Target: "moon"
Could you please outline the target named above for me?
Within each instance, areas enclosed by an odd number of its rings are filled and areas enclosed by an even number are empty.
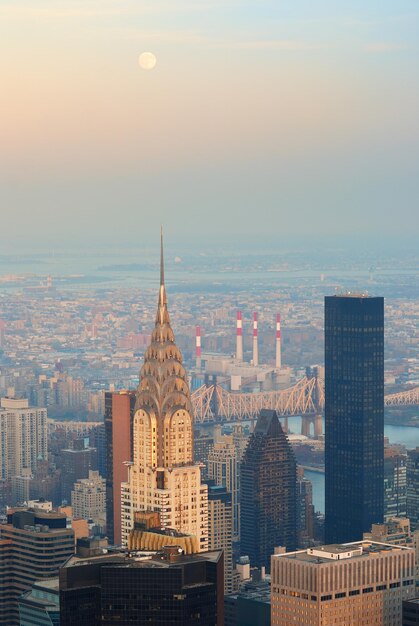
[[[155,55],[151,52],[144,52],[139,55],[139,57],[138,62],[140,67],[145,70],[151,70],[156,66],[157,60]]]

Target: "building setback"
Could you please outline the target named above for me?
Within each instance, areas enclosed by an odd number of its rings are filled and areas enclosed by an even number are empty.
[[[271,577],[271,626],[308,625],[324,626],[332,624],[341,624],[347,626],[402,626],[402,601],[415,596],[415,553],[413,549],[387,544],[365,541],[346,544],[318,547],[296,552],[272,556]]]
[[[269,570],[271,556],[278,545],[294,551],[296,545],[296,528],[297,524],[296,511],[297,506],[296,499],[296,463],[293,451],[283,431],[276,412],[271,410],[262,410],[244,455],[241,466],[241,554],[249,556],[251,565],[259,568],[264,566]]]
[[[384,300],[380,297],[369,297],[361,295],[327,296],[325,302],[325,535],[327,543],[337,543],[360,540],[373,524],[382,522],[384,510]]]
[[[198,541],[199,550],[205,552],[208,547],[208,489],[201,479],[201,466],[194,463],[193,446],[193,410],[188,380],[181,352],[176,344],[168,309],[164,275],[163,240],[161,246],[160,285],[156,318],[150,344],[145,353],[136,395],[136,402],[133,429],[133,460],[128,469],[128,480],[121,485],[121,516],[122,544],[127,546],[129,534],[134,526],[135,512],[159,512],[162,526],[172,528],[181,533],[195,535]]]

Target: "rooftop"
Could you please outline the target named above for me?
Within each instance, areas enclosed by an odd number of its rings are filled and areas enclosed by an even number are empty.
[[[401,550],[412,550],[408,547],[365,540],[363,541],[355,542],[344,544],[332,544],[289,553],[275,555],[275,558],[281,558],[294,559],[315,564],[319,564],[330,563],[330,561],[359,558],[367,558],[371,556],[386,552],[398,552]]]

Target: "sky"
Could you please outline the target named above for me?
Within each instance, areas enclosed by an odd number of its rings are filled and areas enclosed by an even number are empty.
[[[0,212],[3,247],[54,246],[140,245],[157,236],[162,223],[167,236],[184,242],[217,241],[244,241],[306,237],[370,237],[401,240],[419,235],[419,6],[417,0],[136,0],[0,0]],[[148,50],[157,57],[157,66],[148,72],[139,67],[138,56]]]

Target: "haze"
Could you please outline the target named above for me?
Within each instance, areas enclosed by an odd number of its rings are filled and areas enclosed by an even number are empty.
[[[169,236],[191,241],[221,236],[233,239],[254,237],[345,236],[403,237],[418,234],[419,106],[419,15],[417,1],[395,0],[291,0],[177,0],[65,0],[21,2],[0,3],[1,75],[0,126],[0,200],[3,244],[10,247],[114,243],[119,246],[157,238],[161,222]],[[158,62],[152,73],[140,70],[137,56],[146,50],[155,53]]]

